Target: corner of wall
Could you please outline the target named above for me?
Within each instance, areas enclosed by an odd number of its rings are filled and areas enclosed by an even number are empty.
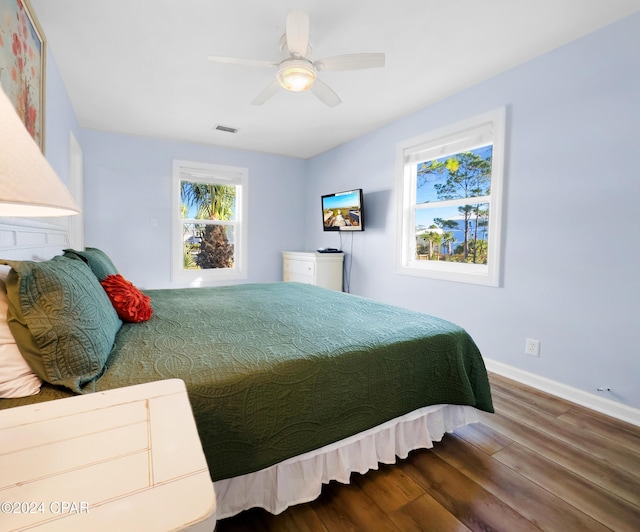
[[[640,427],[640,410],[584,391],[519,369],[494,360],[485,358],[484,361],[488,371],[492,372],[574,403]]]

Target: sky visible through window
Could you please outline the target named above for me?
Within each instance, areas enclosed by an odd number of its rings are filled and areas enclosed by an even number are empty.
[[[436,203],[443,200],[439,196],[435,185],[444,185],[451,175],[450,171],[439,174],[428,174],[423,181],[417,184],[416,193],[416,201],[417,205],[428,203]],[[442,207],[433,206],[433,208],[425,209],[420,209],[416,211],[416,226],[426,228],[436,225],[435,219],[439,219],[462,221],[464,217],[460,212],[458,206]],[[481,157],[486,160],[490,160],[492,153],[492,145],[489,145],[468,151]],[[445,164],[448,159],[455,158],[456,154],[437,159],[434,161]]]

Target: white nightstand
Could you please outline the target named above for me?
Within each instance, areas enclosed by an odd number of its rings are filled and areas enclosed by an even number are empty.
[[[283,254],[283,281],[298,282],[315,285],[339,291],[343,291],[343,269],[344,253],[336,253],[299,252],[284,251]]]
[[[19,407],[0,411],[0,529],[4,531],[25,529],[77,531],[122,530],[166,531],[182,529],[209,519],[216,510],[215,495],[183,380],[172,379]],[[208,530],[213,530],[214,520]]]

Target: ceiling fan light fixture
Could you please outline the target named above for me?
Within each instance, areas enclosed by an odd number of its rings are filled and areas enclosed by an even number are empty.
[[[331,70],[353,70],[382,67],[385,63],[385,55],[381,53],[366,53],[344,54],[317,60],[312,60],[312,47],[309,41],[309,14],[298,9],[290,9],[287,14],[285,34],[280,38],[280,51],[283,58],[278,62],[217,56],[209,56],[210,61],[221,63],[228,63],[248,66],[277,67],[277,76],[251,101],[251,105],[262,105],[278,92],[280,88],[294,92],[303,92],[311,90],[320,101],[329,107],[334,107],[341,103],[340,97],[320,78],[316,78],[318,71]]]
[[[303,92],[309,90],[314,86],[316,78],[316,71],[312,64],[306,61],[297,59],[287,61],[282,64],[278,72],[277,77],[279,83],[284,89],[295,92]]]

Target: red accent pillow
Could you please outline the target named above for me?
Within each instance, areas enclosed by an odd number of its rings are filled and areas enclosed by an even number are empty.
[[[144,294],[130,282],[125,279],[119,274],[113,274],[107,276],[100,282],[118,315],[123,321],[130,322],[141,322],[150,319],[153,311],[150,303],[151,301],[150,297]]]

